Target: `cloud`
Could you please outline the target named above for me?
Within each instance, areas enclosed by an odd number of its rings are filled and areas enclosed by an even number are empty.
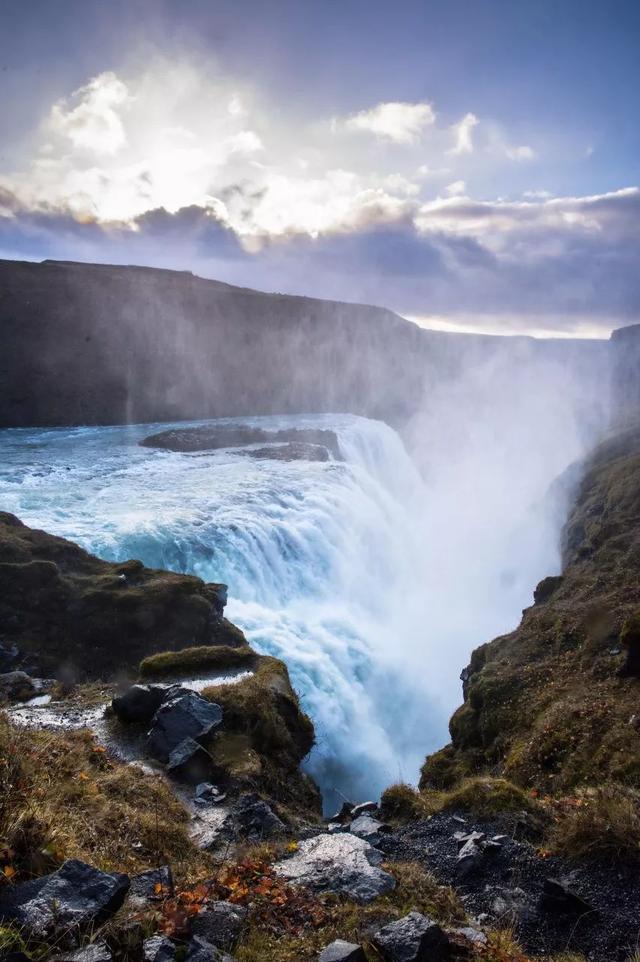
[[[445,187],[445,191],[447,195],[451,197],[465,194],[466,188],[466,184],[464,180],[458,180],[451,183]]]
[[[71,141],[74,147],[100,154],[101,153],[113,154],[125,146],[127,140],[120,112],[131,98],[126,85],[112,72],[105,72],[95,77],[84,86],[75,91],[69,100],[59,100],[52,108],[49,121],[52,132],[65,136]]]
[[[460,155],[472,153],[474,148],[472,136],[473,130],[479,123],[478,118],[472,113],[467,113],[457,124],[453,125],[452,130],[455,140],[455,145],[447,152],[452,155]]]
[[[536,156],[535,150],[527,145],[520,145],[522,146],[505,147],[505,154],[510,160],[521,161],[533,160]]]
[[[346,130],[370,133],[398,144],[413,144],[417,142],[426,128],[435,123],[436,115],[430,103],[385,102],[367,110],[361,111],[350,116],[343,122]]]

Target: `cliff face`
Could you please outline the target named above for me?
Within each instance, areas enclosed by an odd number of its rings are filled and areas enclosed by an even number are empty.
[[[633,325],[613,332],[611,337],[612,369],[612,401],[617,425],[623,427],[640,419],[640,325]]]
[[[591,456],[564,531],[564,569],[561,576],[544,579],[535,592],[535,604],[524,612],[519,629],[477,649],[463,675],[465,701],[450,720],[451,745],[427,759],[420,787],[450,787],[459,777],[483,772],[503,774],[519,784],[547,791],[566,790],[581,784],[598,785],[610,781],[640,788],[640,617],[640,429],[632,428],[607,440]]]
[[[605,342],[545,342],[528,339],[454,335],[425,331],[382,308],[259,293],[173,271],[58,262],[28,263],[0,261],[0,427],[141,422],[272,413],[344,412],[379,418],[399,426],[416,410],[426,392],[482,360],[506,351],[516,365],[532,356],[557,360],[591,383],[602,378],[594,370],[606,362]]]

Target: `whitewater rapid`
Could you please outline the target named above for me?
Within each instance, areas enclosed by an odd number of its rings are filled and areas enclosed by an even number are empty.
[[[265,428],[322,427],[336,431],[344,460],[324,462],[257,460],[232,450],[186,454],[140,447],[139,440],[172,424],[62,429],[13,429],[0,432],[0,507],[16,514],[26,523],[71,539],[107,560],[141,559],[146,565],[193,573],[208,581],[223,581],[229,585],[228,617],[241,627],[256,650],[283,658],[316,728],[317,743],[306,765],[321,785],[329,807],[343,795],[357,800],[376,795],[387,785],[400,779],[415,781],[426,752],[447,742],[447,718],[459,698],[458,675],[471,649],[511,623],[531,591],[530,571],[506,579],[495,563],[479,574],[452,571],[441,528],[448,523],[436,494],[426,487],[397,434],[385,424],[349,415],[244,418],[240,421]],[[466,590],[477,608],[471,622],[464,594]],[[539,556],[534,565],[543,575],[548,558]],[[487,590],[499,596],[482,607]]]

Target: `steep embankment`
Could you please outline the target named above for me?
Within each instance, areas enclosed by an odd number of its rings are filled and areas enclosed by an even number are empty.
[[[426,331],[382,308],[255,292],[176,271],[46,261],[40,264],[0,261],[0,427],[81,424],[110,424],[271,413],[348,412],[401,424],[416,410],[425,392],[455,377],[466,367],[506,352],[516,366],[533,357],[559,361],[577,376],[594,384],[607,350],[603,342],[546,342],[529,339],[455,335]]]
[[[580,785],[600,786],[607,781],[640,788],[640,543],[640,428],[630,428],[604,442],[589,459],[564,531],[564,568],[561,576],[545,578],[536,589],[534,605],[525,611],[519,629],[476,649],[464,674],[464,703],[450,720],[451,744],[426,760],[423,770],[421,788],[449,788],[462,777],[480,773],[503,774],[520,785],[559,794]]]

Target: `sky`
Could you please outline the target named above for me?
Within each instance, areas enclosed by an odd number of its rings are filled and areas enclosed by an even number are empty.
[[[614,328],[640,321],[640,56],[640,4],[634,0],[345,0],[28,0],[0,0],[0,257],[144,264],[179,269],[258,289],[380,304],[431,328],[565,336],[606,336]]]

